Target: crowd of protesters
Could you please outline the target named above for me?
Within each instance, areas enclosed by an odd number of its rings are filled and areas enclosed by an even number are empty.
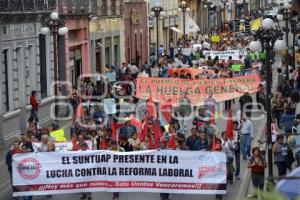
[[[211,94],[202,106],[196,107],[181,105],[175,108],[171,106],[168,120],[162,119],[156,109],[149,106],[149,100],[145,102],[143,109],[139,110],[134,109],[141,101],[133,96],[129,98],[116,98],[117,112],[113,116],[105,113],[102,98],[112,98],[116,94],[123,96],[130,96],[133,90],[129,84],[114,84],[101,75],[96,79],[91,78],[83,80],[76,90],[75,88],[70,98],[70,102],[74,110],[74,122],[69,137],[71,144],[68,148],[69,151],[84,151],[88,149],[88,141],[92,142],[92,150],[106,150],[127,152],[156,149],[188,150],[193,151],[221,151],[226,154],[227,162],[227,183],[232,184],[235,176],[236,181],[240,181],[240,158],[249,160],[248,168],[251,168],[253,183],[255,187],[263,189],[264,169],[266,165],[265,158],[259,148],[251,146],[255,133],[251,119],[251,112],[255,103],[248,91],[236,102],[232,100],[225,101],[225,110],[216,111],[216,103]],[[128,64],[123,63],[121,67],[115,66],[107,67],[107,73],[115,73],[117,81],[128,81],[134,84],[137,76],[162,77],[166,78],[173,77],[187,79],[210,78],[208,79],[225,78],[244,75],[247,71],[252,69],[253,64],[258,62],[262,64],[257,71],[262,71],[265,59],[264,53],[254,54],[246,48],[250,38],[246,37],[240,37],[228,33],[221,36],[222,42],[215,44],[209,44],[209,37],[198,35],[184,42],[179,41],[177,50],[173,44],[168,51],[161,45],[159,58],[152,54],[150,61],[139,65],[133,61]],[[272,102],[273,122],[272,126],[274,159],[278,168],[278,176],[286,175],[286,168],[291,169],[294,157],[291,148],[287,148],[280,133],[284,133],[286,141],[293,142],[290,136],[295,131],[299,133],[300,116],[295,116],[296,104],[299,100],[300,82],[300,70],[290,71],[291,76],[286,81],[280,68],[278,68],[278,76],[277,89]],[[59,129],[59,124],[55,121],[51,129],[40,127],[38,115],[38,102],[33,91],[31,101],[32,107],[32,114],[28,121],[27,132],[15,138],[11,148],[7,154],[6,161],[11,178],[12,176],[12,156],[17,153],[34,152],[32,142],[42,142],[38,152],[48,152],[57,150],[55,146],[55,139],[50,136],[51,131]],[[233,128],[231,136],[227,131],[220,129],[215,121],[215,113],[230,111],[234,103],[240,103],[241,118],[233,121]],[[213,58],[203,56],[203,50],[228,50],[230,49],[245,49],[239,60],[234,60],[230,57],[226,60],[221,60],[217,57]],[[194,77],[184,73],[170,75],[167,70],[172,69],[190,68],[212,70],[212,75],[204,71]],[[260,110],[264,113],[265,84],[262,72],[262,79],[259,90],[256,95],[256,101]],[[180,121],[179,116],[185,117],[194,112],[198,114],[193,118],[193,127],[187,127],[185,121]],[[202,45],[191,51],[188,55],[183,53],[183,48],[192,47],[194,43]],[[231,71],[231,66],[236,63],[243,65],[240,72]],[[92,199],[91,193],[83,193],[81,199]],[[169,200],[169,194],[160,194],[162,200]],[[113,200],[119,199],[119,193],[113,193]],[[104,94],[106,88],[108,92],[105,97],[97,98]],[[23,197],[24,200],[31,199],[33,197]],[[299,154],[296,158],[299,164]],[[217,195],[218,200],[223,196]],[[123,111],[121,107],[127,107]]]

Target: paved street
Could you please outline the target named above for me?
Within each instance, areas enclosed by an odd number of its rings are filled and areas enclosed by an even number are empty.
[[[1,182],[0,187],[0,200],[5,200],[11,198],[11,187],[8,174],[5,163],[4,158],[1,163],[1,167],[2,171],[0,179]],[[233,185],[228,185],[227,190],[228,194],[224,196],[224,199],[232,200],[235,199],[237,194],[240,189],[242,180],[245,173],[247,171],[246,166],[246,162],[241,158],[241,181],[234,180]],[[160,199],[159,195],[154,193],[122,193],[120,196],[120,200],[139,200]],[[192,200],[201,199],[212,200],[216,197],[212,195],[197,195],[175,194],[171,194],[170,197],[173,200]],[[75,200],[80,198],[80,194],[66,194],[64,195],[53,195],[52,199],[61,200]],[[253,112],[252,116],[257,119],[253,120],[255,132],[256,132],[260,129],[261,121],[264,114],[257,112]],[[226,129],[226,120],[223,118],[227,116],[227,112],[220,112],[220,117],[217,122],[217,125],[220,132]],[[112,198],[112,193],[107,193],[102,192],[100,193],[93,193],[93,198],[99,200],[108,200]],[[237,98],[233,107],[233,116],[236,120],[240,114],[238,111],[239,104]],[[44,200],[49,199],[42,196],[40,197],[34,197],[34,200]],[[5,157],[5,150],[1,150],[1,157]],[[218,110],[222,110],[223,103],[218,105],[219,109]],[[188,122],[188,128],[192,127],[191,126],[191,121]],[[65,123],[61,126],[66,125]]]

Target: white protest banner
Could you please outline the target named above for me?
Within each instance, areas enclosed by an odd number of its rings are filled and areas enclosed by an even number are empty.
[[[190,56],[193,51],[193,49],[191,48],[182,48],[181,51],[182,49],[182,54],[186,56]]]
[[[67,149],[72,146],[72,142],[68,141],[70,142],[54,142],[55,147],[55,151],[69,151],[73,149]],[[32,142],[32,145],[34,152],[38,152],[40,150],[38,150],[41,146],[42,143],[40,142]],[[89,140],[85,141],[87,144],[88,145],[88,149],[92,150],[93,146],[92,141],[87,141]]]
[[[116,72],[112,72],[110,73],[106,73],[106,76],[109,82],[115,82],[116,80]]]
[[[113,114],[117,113],[115,99],[113,98],[106,98],[108,99],[103,99],[104,109],[105,113],[108,114]]]
[[[232,58],[232,60],[239,60],[240,58],[240,50],[229,50],[227,51],[203,51],[203,55],[207,58],[208,56],[211,56],[212,60],[213,59],[217,56],[220,58],[218,59],[224,60],[228,60],[229,56],[233,57]]]
[[[143,192],[166,193],[207,194],[226,194],[226,157],[224,153],[220,152],[191,151],[155,150],[150,151],[125,152],[97,151],[55,152],[51,152],[16,154],[13,157],[13,185],[14,187],[13,196],[42,195],[69,193],[96,192]]]
[[[193,44],[193,48],[195,49],[200,48],[201,50],[202,46],[201,44]]]

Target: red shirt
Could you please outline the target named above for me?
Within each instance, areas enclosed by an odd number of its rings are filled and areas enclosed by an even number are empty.
[[[19,149],[13,149],[12,151],[12,155],[19,153],[21,153],[23,152]]]
[[[30,103],[32,107],[34,110],[38,110],[38,107],[39,105],[37,101],[35,96],[31,96],[30,99]]]

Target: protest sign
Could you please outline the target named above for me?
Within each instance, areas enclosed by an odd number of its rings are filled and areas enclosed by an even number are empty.
[[[201,44],[193,44],[193,48],[195,49],[200,48],[201,50],[202,46]]]
[[[228,60],[229,56],[231,56],[233,60],[240,60],[240,50],[229,50],[227,51],[203,51],[203,55],[207,58],[209,56],[213,57],[212,58],[212,59],[216,57],[217,56],[220,58],[218,59],[224,60]]]
[[[117,112],[116,107],[115,99],[113,98],[106,98],[108,99],[103,99],[104,109],[105,113],[108,114],[115,114]]]
[[[192,54],[193,50],[192,48],[182,48],[181,50],[183,55],[188,56],[190,56]]]
[[[116,80],[116,73],[114,72],[110,72],[112,73],[106,73],[106,76],[109,82],[115,82]]]
[[[56,139],[55,140],[55,141],[60,142],[65,142],[66,140],[65,136],[64,129],[60,129],[55,131],[50,132],[50,136]]]
[[[256,19],[250,22],[251,27],[251,31],[257,31],[261,26],[261,18],[257,18],[259,19]]]
[[[211,41],[214,42],[220,42],[220,36],[218,35],[214,35],[212,36],[211,37]]]
[[[241,70],[241,64],[234,64],[231,66],[233,71],[236,72],[242,71]]]
[[[231,78],[207,79],[192,80],[172,78],[144,78],[142,77],[137,79],[136,95],[138,98],[147,99],[151,96],[155,102],[163,102],[171,98],[173,105],[178,105],[178,102],[185,96],[190,100],[192,105],[202,105],[205,100],[209,95],[209,94],[213,94],[213,98],[218,102],[240,97],[246,92],[252,93],[257,92],[260,81],[260,75],[255,74],[248,76],[237,77]]]
[[[190,74],[191,76],[191,78],[195,78],[195,76],[208,75],[214,74],[214,70],[197,69],[191,68],[172,68],[168,69],[168,72],[169,76],[174,76],[175,73],[179,76],[183,70],[185,75],[187,74]]]
[[[206,194],[226,194],[226,155],[222,152],[208,152],[202,151],[194,152],[190,151],[154,150],[152,151],[128,152],[94,151],[62,152],[50,152],[19,154],[14,154],[12,167],[13,171],[13,196],[28,196],[36,195],[91,192],[144,192],[167,193]]]
[[[72,142],[54,142],[55,147],[55,151],[68,151],[71,149],[67,149],[71,146],[72,146]],[[38,150],[41,146],[42,143],[40,142],[32,142],[32,145],[34,152],[38,152]],[[87,143],[89,151],[90,150],[92,150],[93,144],[92,146],[92,141],[87,141],[89,140],[85,141]]]

